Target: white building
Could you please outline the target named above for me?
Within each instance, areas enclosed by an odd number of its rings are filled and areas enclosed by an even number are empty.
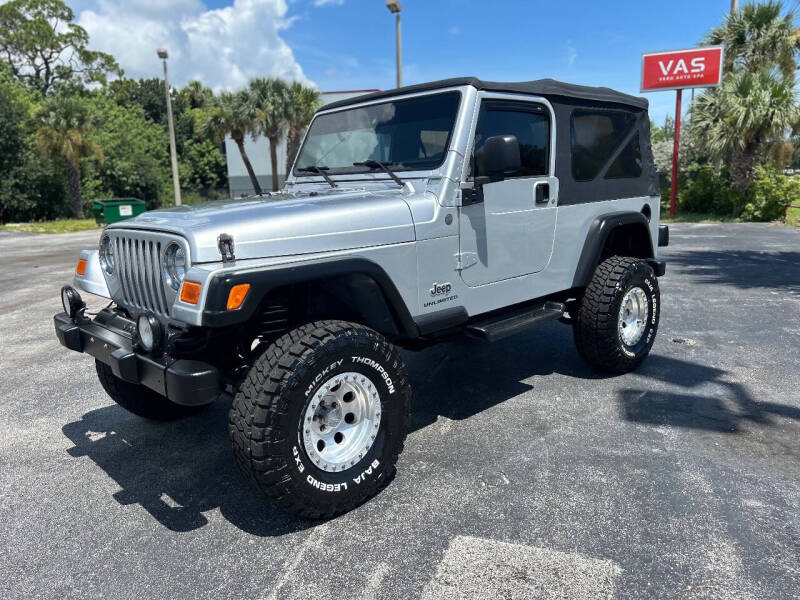
[[[230,194],[233,198],[254,193],[254,189],[236,144],[228,137],[225,144]],[[272,191],[272,178],[268,140],[264,137],[259,137],[254,140],[249,135],[245,140],[245,149],[263,191]],[[378,90],[358,90],[321,92],[323,104],[346,99]],[[277,153],[278,175],[279,185],[284,184],[286,168],[286,141],[283,137],[278,146]]]

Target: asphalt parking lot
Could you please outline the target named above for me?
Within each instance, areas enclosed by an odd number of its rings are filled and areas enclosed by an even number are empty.
[[[800,231],[771,225],[674,225],[662,291],[662,322],[652,355],[636,373],[619,377],[598,377],[577,356],[569,328],[556,322],[491,346],[472,341],[448,344],[416,354],[406,353],[415,393],[414,420],[396,478],[377,498],[343,517],[323,524],[300,522],[269,507],[239,475],[229,447],[226,424],[229,401],[220,400],[200,416],[169,424],[146,422],[119,409],[101,390],[90,358],[61,349],[53,334],[52,315],[60,310],[59,287],[70,279],[79,248],[95,245],[98,233],[43,236],[0,233],[0,591],[1,598],[291,598],[326,599],[393,598],[431,600],[449,598],[800,598]]]

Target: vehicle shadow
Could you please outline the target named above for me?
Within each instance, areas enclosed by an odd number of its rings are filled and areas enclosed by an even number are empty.
[[[768,402],[757,401],[742,383],[730,380],[727,371],[714,367],[661,355],[651,355],[636,372],[637,376],[655,379],[682,388],[681,392],[668,392],[655,389],[628,388],[618,391],[618,398],[621,417],[629,421],[656,425],[688,428],[727,433],[741,433],[743,423],[752,423],[765,426],[776,426],[774,417],[788,418],[800,422],[800,407]],[[716,392],[708,394],[709,387]]]
[[[122,488],[112,496],[122,505],[138,504],[166,528],[179,533],[204,527],[208,522],[203,513],[218,508],[223,517],[240,529],[259,536],[278,536],[312,527],[314,522],[298,520],[283,511],[273,508],[256,488],[240,474],[231,450],[227,430],[227,418],[231,398],[223,396],[203,412],[193,417],[169,423],[146,421],[112,405],[88,412],[80,420],[64,425],[61,431],[74,445],[67,451],[74,457],[88,457]],[[445,344],[420,352],[403,352],[408,363],[414,394],[412,431],[434,423],[440,414],[452,419],[465,419],[531,389],[532,385],[523,382],[533,376],[559,372],[585,379],[599,378],[576,355],[569,328],[556,324],[551,324],[493,345],[467,340]]]
[[[556,373],[584,380],[596,380],[611,377],[593,370],[579,356],[573,342],[571,328],[559,323],[550,323],[493,344],[476,340],[464,339],[443,344],[418,353],[404,353],[403,358],[409,369],[414,394],[412,409],[411,432],[435,423],[440,415],[454,421],[466,419],[534,388],[530,378]]]
[[[241,475],[233,457],[227,433],[227,415],[231,400],[221,397],[203,413],[180,421],[165,423],[147,421],[137,417],[114,405],[87,412],[80,420],[65,425],[61,430],[75,445],[67,451],[73,457],[88,457],[107,473],[122,489],[112,496],[122,505],[139,504],[164,527],[177,532],[191,531],[208,524],[204,512],[218,508],[225,518],[240,529],[259,536],[277,536],[297,531],[313,526],[313,522],[299,520],[270,506],[259,491]]]
[[[680,273],[690,276],[695,283],[719,284],[730,285],[742,289],[769,288],[800,291],[800,251],[764,252],[748,250],[713,251],[712,250],[693,250],[685,252],[670,252],[668,259],[671,268],[677,269]]]
[[[240,475],[232,454],[227,432],[227,415],[231,399],[222,397],[200,415],[171,423],[146,422],[115,405],[100,408],[63,427],[63,433],[74,443],[69,455],[90,458],[121,486],[114,499],[124,505],[137,503],[165,527],[178,533],[203,527],[208,522],[203,513],[218,508],[225,519],[242,530],[258,536],[278,536],[308,528],[316,523],[298,520],[268,504],[257,489]],[[440,415],[453,420],[464,420],[535,388],[535,377],[554,373],[589,381],[608,377],[597,373],[578,357],[569,328],[554,322],[494,344],[466,340],[447,343],[419,352],[404,352],[414,392],[411,431],[419,430],[435,422]],[[800,421],[800,408],[756,401],[742,384],[728,381],[724,370],[670,357],[653,354],[641,366],[630,381],[653,378],[685,389],[679,393],[658,391],[649,386],[628,387],[618,392],[621,419],[634,422],[728,432],[737,432],[742,421],[771,425],[774,417],[786,417]],[[706,386],[715,384],[724,388],[723,395],[708,395]]]

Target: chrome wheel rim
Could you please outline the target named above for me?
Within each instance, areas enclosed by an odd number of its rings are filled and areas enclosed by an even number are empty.
[[[377,389],[369,378],[359,373],[347,372],[328,379],[313,396],[305,410],[302,429],[302,438],[305,449],[312,462],[319,468],[327,472],[342,471],[355,465],[372,447],[380,427],[381,417],[381,404]]]
[[[624,296],[620,309],[618,323],[619,335],[624,344],[628,346],[632,346],[639,342],[644,333],[649,313],[649,305],[647,297],[643,289],[639,287],[633,287]]]

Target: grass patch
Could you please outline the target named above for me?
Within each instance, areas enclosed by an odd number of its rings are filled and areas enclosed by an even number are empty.
[[[63,219],[57,220],[40,222],[20,223],[9,223],[0,225],[0,230],[7,231],[14,231],[32,233],[63,233],[83,231],[98,229],[99,227],[94,219]]]
[[[788,211],[786,222],[787,224],[800,227],[800,208],[794,208],[790,207]]]
[[[723,223],[740,222],[740,220],[734,218],[702,213],[677,213],[674,219],[668,217],[668,212],[662,210],[662,214],[660,218],[660,222],[667,223]]]

